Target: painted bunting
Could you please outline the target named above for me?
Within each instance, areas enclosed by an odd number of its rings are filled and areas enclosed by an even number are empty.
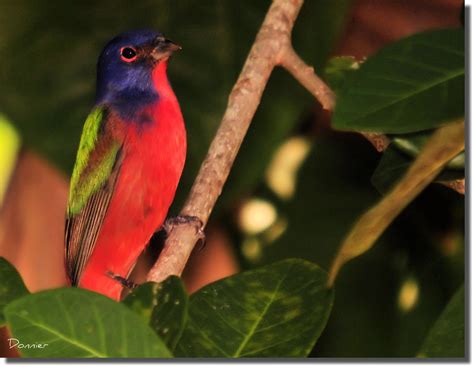
[[[120,34],[106,45],[98,60],[95,104],[85,122],[70,185],[65,234],[65,256],[66,268],[71,284],[101,293],[115,300],[119,300],[123,286],[137,259],[146,246],[154,232],[163,224],[172,201],[183,169],[186,153],[186,133],[180,106],[168,80],[167,67],[169,57],[181,48],[158,32],[147,30],[138,30]]]

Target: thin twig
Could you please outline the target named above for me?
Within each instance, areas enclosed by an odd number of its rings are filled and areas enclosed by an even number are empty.
[[[283,67],[320,102],[323,108],[329,111],[333,111],[335,107],[336,97],[334,93],[326,83],[316,75],[313,67],[306,64],[293,49],[293,48],[290,42],[282,51],[279,62],[279,64]],[[384,134],[367,132],[360,132],[376,149],[379,152],[384,151],[390,143],[390,139]]]
[[[333,111],[335,106],[335,94],[315,73],[313,67],[306,64],[296,53],[290,43],[288,43],[281,54],[279,64],[283,67],[320,102],[323,108],[330,111]]]

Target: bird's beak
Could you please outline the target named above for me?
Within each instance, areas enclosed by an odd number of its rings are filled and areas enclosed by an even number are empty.
[[[172,55],[175,51],[181,50],[181,46],[180,46],[173,42],[167,39],[161,37],[156,40],[154,47],[151,52],[150,54],[153,59],[155,62],[168,57]]]

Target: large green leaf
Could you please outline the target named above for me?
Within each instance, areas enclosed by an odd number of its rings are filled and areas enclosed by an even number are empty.
[[[410,132],[433,128],[463,116],[464,110],[464,29],[447,29],[421,33],[401,40],[384,48],[363,63],[358,71],[350,75],[339,94],[332,122],[334,127],[341,129],[398,133]]]
[[[22,344],[48,344],[43,348],[23,348],[19,349],[22,356],[29,357],[61,358],[94,357],[106,358],[111,357],[148,358],[171,357],[171,354],[160,339],[144,322],[142,318],[124,306],[96,293],[76,288],[62,288],[29,295],[10,303],[5,309],[5,315],[13,336]]]
[[[16,299],[28,294],[28,291],[20,275],[17,271],[7,260],[0,256],[0,326],[4,326],[5,322],[4,310],[5,306]]]
[[[430,331],[419,353],[419,357],[465,357],[465,349],[464,336],[465,332],[464,323],[464,284],[461,287],[452,298]]]
[[[308,355],[325,326],[332,306],[334,292],[325,288],[326,273],[313,263],[297,259],[288,259],[274,264],[226,278],[205,287],[191,296],[188,322],[176,351],[176,356],[187,357],[303,357]]]

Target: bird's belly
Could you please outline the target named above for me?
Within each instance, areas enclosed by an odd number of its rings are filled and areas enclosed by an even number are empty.
[[[154,136],[137,137],[136,144],[130,144],[124,147],[124,157],[112,199],[97,239],[94,249],[79,283],[81,287],[100,290],[108,289],[108,296],[115,299],[119,299],[122,288],[119,282],[110,278],[106,273],[110,272],[126,278],[131,270],[137,259],[148,243],[153,234],[159,229],[166,217],[170,205],[174,197],[184,164],[186,148],[185,133],[171,134],[171,138],[168,130],[168,134],[153,134]]]

